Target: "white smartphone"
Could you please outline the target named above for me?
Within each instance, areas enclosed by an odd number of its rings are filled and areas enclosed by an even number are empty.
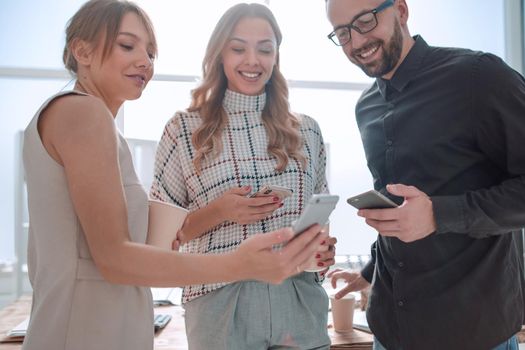
[[[265,185],[256,192],[250,195],[249,197],[251,198],[255,197],[268,196],[276,196],[280,198],[282,200],[292,195],[294,193],[291,189],[280,186],[274,185]]]
[[[354,196],[347,199],[347,203],[358,209],[379,209],[394,208],[399,206],[394,202],[379,192],[375,190],[370,190],[368,191]]]
[[[303,212],[297,220],[292,223],[292,229],[296,235],[297,234],[302,232],[314,224],[326,225],[328,222],[329,216],[334,209],[340,197],[336,195],[320,194],[314,194],[308,201]]]

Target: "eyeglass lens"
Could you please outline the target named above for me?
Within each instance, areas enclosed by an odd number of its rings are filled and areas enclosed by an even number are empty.
[[[374,29],[377,25],[377,21],[375,16],[372,12],[368,12],[363,14],[354,20],[349,26],[340,28],[335,31],[335,39],[337,40],[337,44],[344,45],[351,40],[350,26],[352,28],[361,34],[364,34]]]

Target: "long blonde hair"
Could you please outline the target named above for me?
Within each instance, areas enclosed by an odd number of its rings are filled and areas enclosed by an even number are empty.
[[[254,3],[250,4],[242,3],[234,6],[225,12],[217,24],[209,40],[202,66],[203,74],[203,80],[199,87],[192,91],[192,101],[188,111],[198,111],[202,119],[202,124],[193,132],[192,141],[197,153],[193,161],[197,173],[200,173],[203,160],[209,156],[217,156],[222,149],[222,129],[226,123],[228,118],[222,104],[228,82],[223,69],[221,54],[238,22],[243,18],[249,17],[265,19],[271,26],[277,41],[277,58],[271,77],[266,86],[266,103],[262,112],[262,120],[268,136],[268,153],[274,156],[277,160],[276,170],[280,172],[287,166],[290,158],[297,159],[304,168],[306,159],[302,152],[303,140],[299,132],[300,120],[290,110],[288,99],[288,84],[279,69],[279,46],[282,40],[282,35],[275,18],[272,13],[266,6]]]

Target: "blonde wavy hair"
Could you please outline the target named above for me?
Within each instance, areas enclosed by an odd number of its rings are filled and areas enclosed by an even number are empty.
[[[187,111],[193,112],[198,111],[203,122],[193,133],[192,140],[196,153],[193,163],[199,175],[202,166],[202,162],[210,156],[215,157],[222,151],[222,130],[227,121],[228,117],[222,105],[224,96],[228,83],[222,64],[222,58],[221,54],[236,26],[240,20],[247,17],[264,19],[271,25],[277,41],[277,58],[271,77],[265,87],[266,95],[266,103],[262,112],[262,120],[268,136],[267,152],[277,159],[276,170],[280,172],[284,170],[291,158],[296,159],[304,167],[306,163],[306,159],[302,152],[304,141],[299,131],[300,125],[300,118],[291,113],[288,100],[288,84],[279,69],[279,46],[282,40],[282,35],[275,18],[270,10],[264,5],[254,3],[248,4],[242,3],[234,6],[225,12],[217,24],[209,40],[202,66],[203,79],[199,87],[192,91],[192,101]]]

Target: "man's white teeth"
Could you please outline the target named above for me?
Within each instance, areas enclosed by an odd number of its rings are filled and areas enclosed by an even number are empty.
[[[259,76],[259,73],[253,73],[245,72],[241,72],[242,75],[249,78],[255,78]]]
[[[366,58],[370,56],[376,52],[379,48],[379,46],[375,46],[369,50],[358,55],[361,56],[359,57]]]

